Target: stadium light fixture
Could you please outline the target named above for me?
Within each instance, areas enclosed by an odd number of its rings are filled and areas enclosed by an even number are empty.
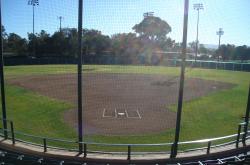
[[[39,4],[39,0],[29,0],[28,3],[28,5],[32,5],[33,9],[33,38],[35,34],[34,30],[35,31],[34,29],[36,28],[34,27],[35,25],[34,15],[35,17],[34,13],[35,15],[34,10],[35,6],[38,6]],[[35,56],[35,42],[33,42],[33,56]]]
[[[219,39],[218,50],[219,52],[220,45],[221,36],[225,33],[224,32],[222,28],[219,28],[219,32],[218,30],[216,33],[219,37]],[[218,52],[218,56],[217,57],[218,59],[217,60],[219,61],[219,57],[220,53]]]
[[[155,16],[154,15],[154,12],[147,12],[143,14],[144,18],[151,17]]]
[[[39,5],[39,0],[29,0],[28,3],[28,5],[32,5],[33,9],[33,35],[34,33],[34,7]]]
[[[201,3],[197,3],[193,5],[194,10],[197,10],[197,14],[198,12],[197,17],[197,27],[196,36],[196,40],[195,55],[195,63],[197,59],[198,49],[198,45],[199,39],[198,41],[199,27],[199,11],[204,9],[203,4]]]

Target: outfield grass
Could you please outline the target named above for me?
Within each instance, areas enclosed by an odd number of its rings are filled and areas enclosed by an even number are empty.
[[[214,80],[236,84],[236,86],[232,89],[216,92],[200,98],[184,103],[181,127],[181,141],[191,140],[221,136],[236,133],[238,123],[242,120],[241,118],[244,114],[246,106],[248,87],[250,80],[250,73],[246,72],[237,72],[220,70],[188,68],[186,70],[186,77],[195,77],[210,80]],[[6,89],[7,97],[7,112],[8,118],[14,121],[16,130],[37,135],[58,138],[63,138],[76,140],[77,135],[73,128],[71,128],[63,121],[62,116],[63,112],[71,109],[74,105],[46,97],[18,87],[7,85]],[[84,65],[84,72],[105,73],[129,73],[152,74],[158,74],[175,76],[179,76],[180,69],[174,67],[152,66],[124,66],[114,65],[110,66],[100,65]],[[103,136],[99,135],[85,136],[85,141],[90,141],[112,143],[156,143],[173,142],[174,129],[156,134],[137,136]],[[33,66],[13,66],[5,67],[5,74],[7,78],[28,75],[32,75],[70,73],[76,73],[77,69],[75,65],[35,65]],[[171,111],[176,111],[176,105],[170,107]]]

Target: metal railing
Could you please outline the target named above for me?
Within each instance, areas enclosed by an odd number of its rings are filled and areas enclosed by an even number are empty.
[[[43,148],[43,152],[47,152],[49,150],[47,149],[62,150],[72,152],[78,152],[86,158],[89,153],[104,154],[109,154],[126,155],[127,160],[131,160],[131,156],[138,154],[170,154],[171,152],[166,150],[162,151],[143,151],[145,152],[137,151],[132,151],[133,148],[138,147],[163,147],[163,146],[171,148],[174,143],[140,144],[118,144],[108,143],[86,142],[81,142],[69,140],[52,138],[46,137],[37,136],[29,134],[14,130],[14,125],[13,121],[6,120],[10,125],[10,129],[6,129],[0,128],[0,136],[4,137],[6,140],[9,139],[11,140],[13,145],[17,142],[16,141],[35,146]],[[235,144],[235,148],[239,148],[239,144],[241,141],[244,147],[246,145],[246,141],[249,137],[248,135],[249,131],[248,130],[246,136],[244,131],[242,133],[242,128],[246,126],[246,123],[240,123],[236,134],[220,137],[206,139],[180,142],[177,144],[181,146],[185,145],[206,144],[206,146],[204,147],[189,148],[185,150],[179,150],[178,153],[182,153],[186,152],[204,150],[207,152],[203,154],[210,154],[211,148],[221,147],[226,145]],[[82,144],[83,146],[82,152],[77,149],[73,149],[57,147],[48,145],[48,142],[59,142],[65,144],[76,144],[74,145]],[[103,147],[122,147],[126,148],[126,151],[119,152],[117,151],[102,151],[87,149],[92,145]],[[41,141],[41,143],[38,143],[30,141],[26,141],[20,138],[17,138],[18,135],[35,139],[37,141]],[[217,141],[223,141],[234,138],[235,139],[227,142],[219,143]],[[8,136],[6,139],[3,132],[7,132]],[[4,120],[1,117],[0,120]]]

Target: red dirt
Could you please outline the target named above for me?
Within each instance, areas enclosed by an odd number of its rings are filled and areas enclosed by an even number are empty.
[[[84,74],[83,79],[83,122],[84,120],[83,130],[85,134],[101,134],[106,135],[137,134],[154,133],[163,131],[174,127],[175,125],[176,114],[167,109],[168,105],[177,104],[179,80],[169,76],[159,75],[119,74],[109,74],[99,73],[97,74]],[[9,79],[7,83],[14,85],[19,86],[49,97],[73,103],[77,107],[77,74],[59,74],[55,75],[29,76]],[[231,88],[235,85],[231,84],[193,78],[189,78],[185,80],[184,97],[185,101],[203,96],[215,91]],[[76,108],[73,110],[69,110],[65,112],[64,116],[65,122],[76,128],[77,123],[77,112]]]

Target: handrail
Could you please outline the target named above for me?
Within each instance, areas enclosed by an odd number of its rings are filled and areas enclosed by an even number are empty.
[[[15,131],[15,134],[17,134],[29,137],[40,139],[40,140],[45,139],[51,141],[63,142],[70,143],[79,143],[91,145],[108,146],[129,146],[127,145],[134,146],[139,146],[137,147],[144,146],[169,146],[173,144],[174,143],[146,143],[142,144],[120,143],[107,143],[89,142],[80,142],[69,140],[64,139],[52,138],[45,137],[33,135],[21,132],[22,131]],[[203,143],[212,142],[216,141],[221,140],[232,138],[237,136],[239,134],[231,134],[233,135],[229,135],[220,137],[204,139],[199,140],[189,141],[180,142],[177,144],[192,144]],[[10,132],[10,130],[1,128],[0,130],[5,130],[9,132]],[[240,135],[243,135],[244,133],[245,132],[241,132]],[[247,132],[250,133],[250,131]]]
[[[74,151],[78,151],[75,149],[63,148],[52,146],[48,146],[47,143],[48,141],[61,142],[71,144],[83,144],[84,146],[84,157],[86,157],[88,152],[89,153],[109,153],[114,154],[122,153],[122,154],[126,153],[126,151],[119,152],[117,151],[111,152],[105,151],[101,151],[87,150],[87,145],[106,146],[116,147],[117,146],[125,147],[127,148],[127,159],[130,160],[131,158],[131,149],[132,147],[161,146],[166,146],[172,147],[173,143],[152,143],[154,144],[147,143],[143,144],[113,143],[109,143],[87,142],[88,141],[83,142],[73,141],[71,140],[54,138],[38,136],[21,132],[22,131],[15,131],[14,133],[13,121],[7,120],[6,121],[10,122],[11,126],[11,130],[7,129],[0,128],[0,132],[4,132],[11,133],[12,137],[13,138],[11,138],[14,145],[16,140],[17,141],[36,146],[42,147],[44,148],[44,152],[47,152],[47,148],[59,150]],[[238,148],[239,141],[240,142],[242,142],[245,146],[245,140],[242,139],[244,138],[239,138],[244,134],[247,140],[250,136],[247,136],[247,135],[250,131],[248,130],[246,135],[245,135],[245,132],[241,132],[241,128],[242,126],[246,126],[246,122],[241,122],[243,123],[240,123],[238,128],[238,132],[239,133],[230,135],[219,137],[203,139],[190,141],[185,141],[177,143],[180,145],[193,144],[203,144],[203,143],[207,144],[207,146],[198,148],[199,147],[193,148],[189,147],[191,148],[184,150],[179,150],[178,153],[188,152],[190,151],[207,150],[207,154],[211,153],[210,152],[210,148],[213,148],[227,145],[232,144],[236,144],[236,148]],[[15,138],[15,135],[19,135],[41,140],[42,144],[21,139]],[[231,139],[229,138],[234,138],[236,137],[238,139],[231,141],[218,144],[219,143],[215,144],[213,143],[220,140]],[[161,153],[166,154],[169,152],[167,151],[162,152],[156,151],[145,152],[133,151],[133,153]],[[0,118],[0,120],[5,120],[3,119]],[[0,133],[0,137],[2,134]]]
[[[215,141],[222,140],[234,137],[236,137],[239,135],[237,134],[231,134],[233,135],[229,135],[220,137],[205,139],[200,140],[188,141],[180,142],[177,144],[189,144],[204,143],[211,142]],[[240,135],[243,135],[244,133],[245,132],[241,132]],[[250,132],[249,130],[248,132]]]
[[[22,131],[15,131],[15,134],[17,134],[21,135],[38,139],[42,140],[43,139],[49,140],[50,141],[54,141],[70,143],[75,143],[79,144],[79,143],[91,145],[106,146],[129,146],[127,145],[134,146],[139,146],[137,147],[144,146],[169,146],[173,144],[174,143],[151,143],[139,144],[121,143],[107,143],[89,142],[80,142],[69,140],[64,139],[52,138],[45,137],[33,135],[21,132]],[[178,144],[192,144],[203,143],[212,142],[220,140],[228,139],[229,138],[235,137],[239,134],[231,134],[233,135],[229,135],[220,137],[206,139],[190,141],[179,142]],[[12,132],[8,129],[6,129],[0,128],[0,130],[5,130],[9,132]],[[244,133],[245,132],[241,132],[240,135],[243,135]],[[250,133],[250,131],[247,132]]]

